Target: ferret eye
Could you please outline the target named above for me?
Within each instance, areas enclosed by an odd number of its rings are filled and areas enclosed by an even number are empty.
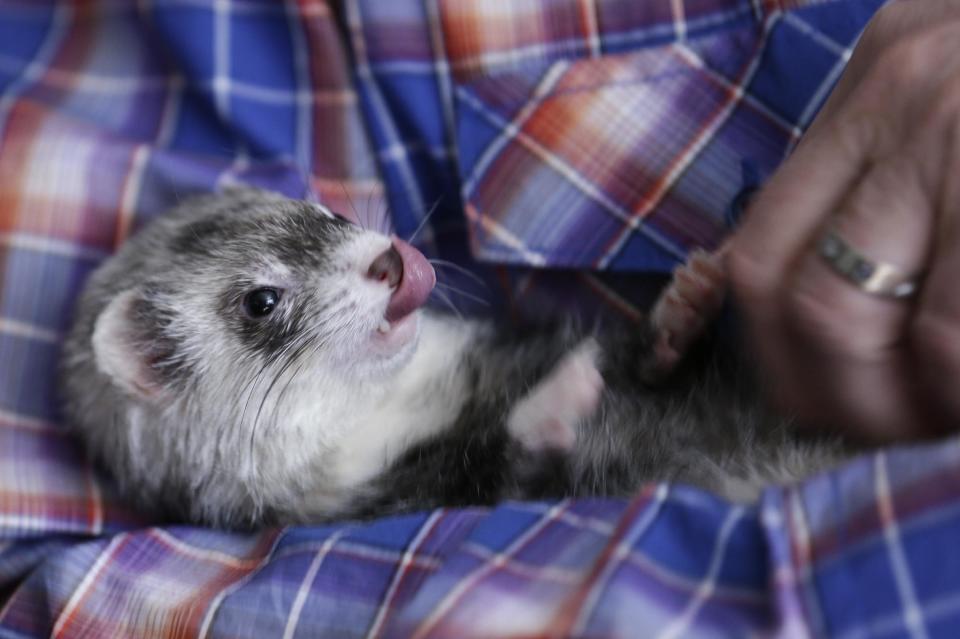
[[[244,310],[250,317],[258,319],[265,317],[272,313],[280,298],[280,293],[277,289],[264,287],[256,289],[246,294],[243,301]]]

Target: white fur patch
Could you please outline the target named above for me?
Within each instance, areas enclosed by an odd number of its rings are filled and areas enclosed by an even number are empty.
[[[508,432],[530,451],[541,451],[546,449],[571,450],[576,442],[578,423],[589,416],[596,409],[604,384],[596,365],[599,347],[593,339],[588,339],[564,356],[552,371],[523,399],[512,410],[507,421]]]
[[[459,363],[468,344],[476,338],[477,325],[420,312],[421,338],[409,363],[385,381],[373,398],[364,398],[355,393],[357,405],[353,407],[350,421],[346,424],[335,455],[336,463],[333,476],[337,484],[344,487],[357,486],[386,470],[397,457],[412,446],[453,422],[469,390],[463,375],[458,374]]]

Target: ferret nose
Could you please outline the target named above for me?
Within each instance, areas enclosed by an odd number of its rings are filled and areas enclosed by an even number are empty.
[[[394,288],[398,286],[403,276],[403,261],[398,251],[392,246],[374,259],[367,272],[367,277],[374,281],[385,282],[390,288]]]

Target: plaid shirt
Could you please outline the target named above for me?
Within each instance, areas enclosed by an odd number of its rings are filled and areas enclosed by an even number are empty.
[[[960,631],[960,443],[877,453],[793,488],[770,488],[754,507],[735,506],[683,486],[651,485],[631,500],[579,500],[424,513],[372,522],[234,533],[180,526],[155,527],[117,499],[59,423],[54,384],[58,348],[81,280],[134,229],[187,194],[241,181],[320,200],[366,224],[381,225],[387,206],[398,234],[410,234],[436,209],[418,240],[425,250],[480,270],[520,301],[562,303],[574,297],[632,314],[645,289],[629,271],[669,268],[693,245],[716,245],[735,213],[736,196],[768,176],[808,124],[848,59],[853,41],[881,0],[650,0],[473,3],[462,0],[321,1],[203,0],[0,0],[0,593],[0,636],[203,637],[725,636],[956,637]],[[579,268],[576,275],[526,267]]]

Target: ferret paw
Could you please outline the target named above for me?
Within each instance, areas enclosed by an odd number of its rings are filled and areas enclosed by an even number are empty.
[[[575,446],[577,435],[577,424],[596,410],[604,385],[602,377],[597,368],[598,345],[592,340],[587,340],[562,358],[552,371],[512,408],[507,420],[507,429],[511,436],[530,452],[538,452],[549,450],[569,451]]]
[[[675,270],[671,282],[660,296],[651,313],[651,322],[655,335],[654,350],[655,364],[650,374],[653,378],[667,373],[675,367],[690,347],[702,334],[705,328],[718,314],[726,295],[727,279],[720,253],[711,253],[698,249],[691,253],[686,263]]]

